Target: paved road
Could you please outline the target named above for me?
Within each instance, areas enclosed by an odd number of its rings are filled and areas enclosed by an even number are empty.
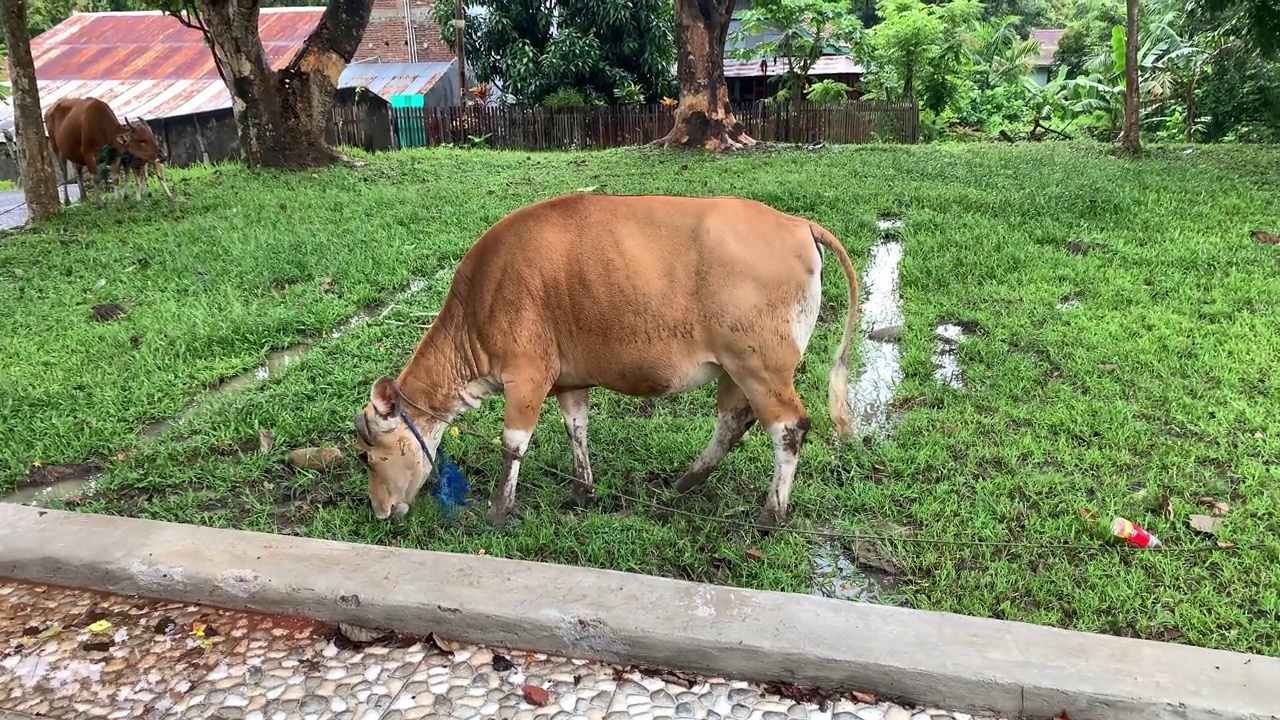
[[[24,192],[20,189],[10,191],[0,192],[0,231],[18,228],[26,225],[28,218]],[[73,202],[79,200],[79,190],[75,184],[71,184],[68,189]],[[58,193],[60,200],[62,196],[62,187],[58,186]]]

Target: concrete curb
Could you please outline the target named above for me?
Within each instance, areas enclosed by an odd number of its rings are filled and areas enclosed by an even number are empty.
[[[1065,710],[1073,720],[1280,719],[1280,659],[1075,632],[1011,622],[692,583],[634,574],[501,559],[343,543],[0,504],[0,576],[110,592],[341,621],[420,634],[434,631],[458,640],[606,661],[665,666],[744,680],[789,682],[833,689],[861,689],[925,704],[1012,716],[1050,717]]]

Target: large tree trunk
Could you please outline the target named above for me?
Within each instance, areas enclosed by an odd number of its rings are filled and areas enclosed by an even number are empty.
[[[339,78],[357,50],[372,11],[373,0],[330,0],[319,24],[289,65],[277,72],[268,63],[258,30],[259,4],[257,0],[198,0],[200,15],[220,72],[232,97],[242,156],[247,164],[254,167],[301,168],[331,163],[338,157],[325,142],[325,129]]]
[[[744,126],[733,115],[729,107],[728,93],[723,72],[723,60],[734,0],[675,0],[676,25],[675,34],[678,51],[677,78],[680,90],[679,104],[675,112],[675,124],[669,134],[654,143],[663,146],[702,147],[711,150],[731,150],[756,145],[755,140],[746,135]]]
[[[0,0],[3,7],[4,32],[9,59],[16,136],[17,156],[24,194],[30,219],[37,222],[56,215],[61,211],[51,156],[46,141],[34,63],[31,51],[25,0]]]
[[[1138,0],[1127,0],[1127,24],[1125,50],[1125,97],[1124,118],[1119,143],[1127,151],[1135,155],[1142,153],[1139,122],[1139,91],[1138,46],[1139,39],[1138,24]]]

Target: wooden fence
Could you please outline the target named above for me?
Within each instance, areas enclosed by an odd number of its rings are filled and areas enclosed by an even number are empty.
[[[373,149],[453,145],[525,150],[599,149],[646,144],[667,134],[675,121],[672,108],[655,105],[557,109],[504,106],[390,108],[389,128],[359,118],[350,108],[335,108],[330,139]],[[858,102],[834,106],[757,104],[734,108],[735,116],[745,125],[747,134],[760,141],[796,144],[857,144],[873,142],[916,143],[919,135],[918,108],[912,103]],[[369,132],[391,136],[373,138]]]

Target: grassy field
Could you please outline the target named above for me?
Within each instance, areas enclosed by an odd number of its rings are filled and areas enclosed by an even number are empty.
[[[288,176],[257,176],[232,166],[175,172],[181,205],[158,199],[77,211],[50,227],[0,239],[0,415],[0,489],[21,483],[33,465],[95,461],[105,466],[98,493],[76,504],[80,509],[219,526],[613,568],[726,584],[807,592],[816,538],[789,531],[762,538],[734,523],[753,519],[771,473],[767,437],[753,431],[699,495],[677,500],[665,486],[701,449],[715,424],[712,389],[655,402],[596,393],[590,432],[600,500],[590,513],[559,513],[572,458],[553,402],[548,403],[519,487],[519,520],[499,534],[474,517],[441,519],[427,497],[402,524],[379,524],[370,513],[359,463],[324,473],[289,471],[283,457],[292,448],[329,442],[351,448],[350,420],[378,375],[398,373],[447,287],[449,269],[488,225],[527,202],[587,186],[609,193],[736,194],[820,221],[845,241],[860,268],[865,265],[881,213],[903,217],[904,380],[896,405],[902,419],[891,439],[836,451],[828,441],[824,382],[844,309],[844,281],[833,265],[826,274],[826,311],[798,383],[818,429],[805,448],[792,501],[792,528],[894,536],[899,539],[835,543],[860,562],[895,574],[902,604],[1238,650],[1280,654],[1280,448],[1280,248],[1250,242],[1251,229],[1280,231],[1280,148],[1156,149],[1138,163],[1112,158],[1103,148],[1050,145],[772,151],[719,159],[636,150],[571,155],[437,151],[364,157],[367,166]],[[394,298],[414,278],[426,278],[423,289],[247,390],[218,397],[154,442],[140,442],[146,423],[177,414],[216,380],[256,366],[270,350],[326,335],[367,303]],[[458,420],[465,433],[445,438],[446,452],[469,473],[481,509],[500,464],[501,399]],[[972,322],[978,331],[958,349],[968,388],[942,388],[932,377],[933,326],[947,320]],[[1172,550],[1148,553],[1120,547],[1101,528],[1118,513],[1156,533]],[[1229,505],[1218,540],[1239,546],[1225,551],[1186,524],[1205,497]],[[1028,543],[1030,547],[921,543],[920,539]],[[105,323],[90,317],[105,302],[126,311]],[[270,452],[258,452],[262,429],[275,435]],[[1072,241],[1088,242],[1087,255],[1067,252]]]

